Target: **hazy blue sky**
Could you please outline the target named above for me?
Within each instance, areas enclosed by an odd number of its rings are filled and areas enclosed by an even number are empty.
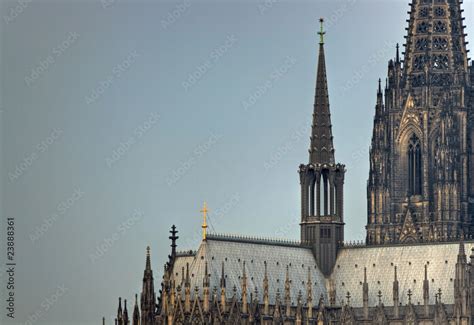
[[[21,324],[36,318],[36,324],[98,324],[103,314],[111,325],[119,295],[130,300],[140,289],[146,246],[150,244],[157,287],[169,249],[168,230],[174,222],[180,231],[179,249],[196,249],[200,239],[200,209],[204,199],[209,203],[211,231],[298,239],[299,193],[298,165],[307,162],[316,68],[318,17],[327,17],[326,54],[336,160],[348,166],[345,191],[346,237],[351,240],[364,240],[366,216],[366,181],[368,173],[368,153],[378,77],[386,77],[387,61],[395,55],[395,43],[404,41],[408,0],[283,1],[277,0],[233,1],[180,0],[176,1],[67,1],[16,0],[1,3],[1,70],[2,218],[0,259],[3,267],[6,217],[16,218],[16,321]],[[468,0],[464,5],[467,26],[472,25],[474,5]],[[5,272],[0,275],[4,292]],[[6,320],[2,303],[2,323]]]

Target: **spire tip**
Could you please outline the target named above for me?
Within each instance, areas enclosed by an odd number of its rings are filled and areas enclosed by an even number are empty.
[[[324,30],[324,18],[321,17],[319,20],[320,24],[320,31],[318,33],[320,36],[320,45],[323,45],[324,43],[324,36],[326,32]]]

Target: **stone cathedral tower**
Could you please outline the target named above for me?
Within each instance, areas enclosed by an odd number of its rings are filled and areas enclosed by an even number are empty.
[[[186,325],[190,324],[295,325],[355,325],[463,325],[474,324],[474,240],[463,239],[472,229],[471,215],[474,189],[470,177],[474,159],[473,154],[474,121],[472,115],[472,66],[468,67],[459,0],[412,0],[406,49],[402,62],[398,49],[395,59],[390,61],[387,83],[384,91],[379,80],[370,159],[370,174],[368,184],[368,206],[367,245],[344,242],[343,193],[345,166],[335,162],[328,94],[324,47],[324,32],[321,26],[314,109],[308,163],[299,167],[301,191],[301,242],[244,236],[207,233],[207,206],[203,210],[203,237],[196,250],[176,251],[178,237],[175,225],[170,230],[171,252],[165,265],[159,292],[155,295],[149,248],[147,252],[140,304],[137,295],[131,322],[128,315],[126,300],[119,299],[115,325]]]
[[[343,190],[345,166],[335,163],[332,129],[330,114],[326,70],[324,48],[324,40],[323,21],[321,18],[321,26],[318,64],[311,138],[309,153],[309,164],[300,166],[299,170],[301,189],[301,242],[311,246],[319,266],[324,274],[329,274],[335,262],[337,253],[337,247],[344,239],[343,200]]]
[[[472,198],[474,191],[474,183],[471,179],[474,159],[472,150],[474,133],[471,92],[471,84],[474,80],[468,62],[461,6],[460,0],[412,0],[403,62],[400,58],[398,46],[395,59],[389,61],[387,82],[384,91],[379,80],[370,157],[370,170],[367,189],[368,207],[367,244],[374,244],[437,241],[457,240],[462,235],[472,235]]]

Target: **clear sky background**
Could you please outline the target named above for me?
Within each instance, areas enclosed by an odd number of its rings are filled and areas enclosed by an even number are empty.
[[[345,193],[346,239],[362,241],[365,237],[368,154],[378,78],[386,77],[387,61],[395,55],[395,44],[404,40],[408,6],[408,0],[220,1],[187,0],[171,1],[61,1],[19,0],[1,2],[1,19],[1,167],[2,173],[1,268],[5,259],[6,217],[16,218],[16,322],[6,321],[4,306],[6,272],[1,272],[2,323],[34,324],[98,324],[104,315],[110,325],[116,311],[118,297],[128,298],[130,310],[134,294],[140,292],[146,245],[151,245],[157,292],[169,247],[168,230],[175,223],[179,231],[178,249],[196,249],[200,239],[200,209],[204,200],[209,204],[211,231],[298,240],[300,210],[298,165],[307,162],[316,70],[318,17],[327,17],[326,54],[336,160],[347,165]],[[474,7],[471,1],[464,1],[466,25],[473,27]]]

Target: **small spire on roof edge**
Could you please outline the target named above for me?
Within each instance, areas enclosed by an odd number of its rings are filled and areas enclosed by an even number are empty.
[[[221,288],[225,288],[226,284],[225,278],[224,261],[222,261],[222,266],[221,275],[220,284]]]

